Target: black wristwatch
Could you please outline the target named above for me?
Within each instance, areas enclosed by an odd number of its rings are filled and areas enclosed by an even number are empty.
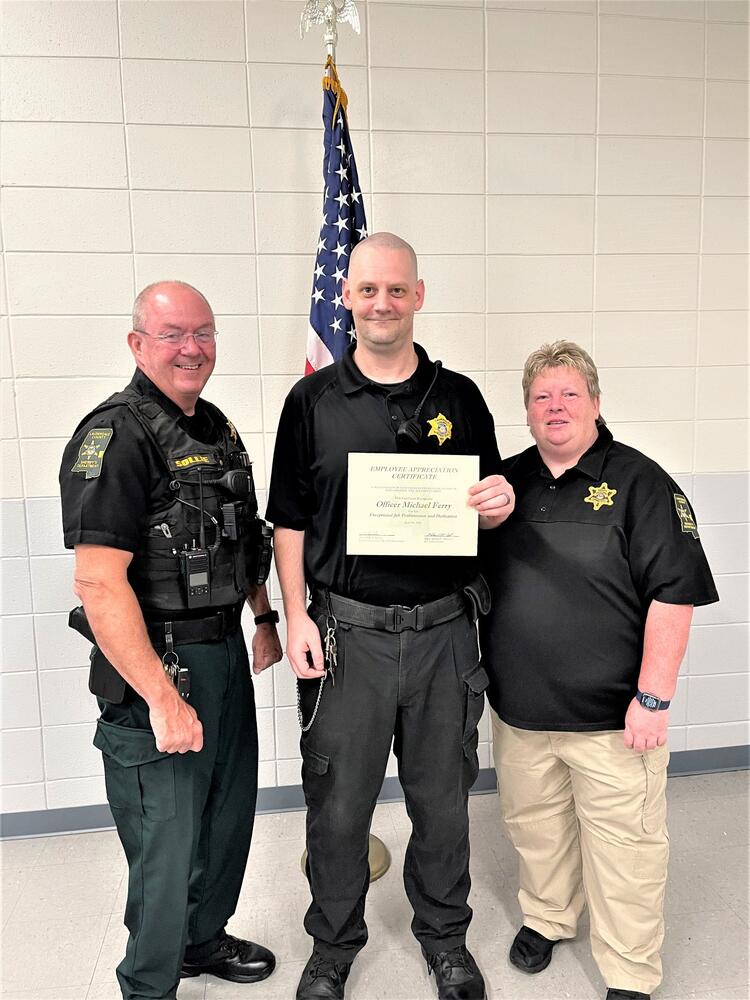
[[[653,712],[665,710],[670,706],[671,700],[662,700],[652,694],[637,690],[635,698],[642,707],[647,710]]]
[[[254,624],[257,626],[266,623],[278,623],[280,619],[278,611],[274,609],[256,616],[254,618]]]

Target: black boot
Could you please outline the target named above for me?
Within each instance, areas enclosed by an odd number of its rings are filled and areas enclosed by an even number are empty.
[[[650,1000],[650,995],[641,992],[612,988],[608,988],[606,996],[606,1000]]]
[[[345,984],[351,968],[351,963],[339,962],[329,959],[314,950],[302,973],[296,992],[296,1000],[343,1000],[345,993]]]
[[[532,929],[524,925],[517,934],[511,946],[509,953],[509,961],[517,968],[524,972],[534,974],[542,971],[550,964],[553,948],[557,941],[548,939]]]
[[[434,972],[438,991],[438,1000],[486,1000],[485,986],[483,978],[473,957],[464,944],[447,951],[429,954],[422,947],[422,953],[426,960],[429,972]]]
[[[258,982],[267,978],[274,970],[276,962],[273,954],[263,946],[224,933],[214,941],[195,947],[188,947],[182,964],[181,977],[192,977],[207,973],[231,982],[244,983]]]

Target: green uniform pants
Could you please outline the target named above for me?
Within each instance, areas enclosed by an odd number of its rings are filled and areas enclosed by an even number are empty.
[[[190,701],[203,725],[204,745],[200,753],[170,754],[157,751],[145,701],[130,690],[121,706],[100,702],[102,713],[93,743],[103,752],[107,796],[130,867],[125,923],[130,932],[126,953],[116,972],[124,1000],[174,1000],[185,948],[215,939],[235,911],[250,846],[257,791],[257,735],[253,690],[246,648],[241,629],[221,641],[178,646],[180,665],[191,669]]]

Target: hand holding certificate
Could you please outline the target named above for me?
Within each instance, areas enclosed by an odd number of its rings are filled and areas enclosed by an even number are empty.
[[[474,556],[477,552],[478,515],[476,511],[467,505],[468,490],[479,477],[479,457],[463,455],[436,456],[382,453],[350,453],[348,469],[347,529],[347,555],[419,555]]]

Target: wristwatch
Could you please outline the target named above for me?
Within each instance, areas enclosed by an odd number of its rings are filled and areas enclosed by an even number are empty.
[[[254,618],[254,624],[257,626],[266,623],[278,623],[280,619],[278,611],[274,609],[256,616]]]
[[[642,707],[647,710],[653,712],[665,710],[670,706],[671,700],[661,700],[655,695],[637,690],[635,698]]]

